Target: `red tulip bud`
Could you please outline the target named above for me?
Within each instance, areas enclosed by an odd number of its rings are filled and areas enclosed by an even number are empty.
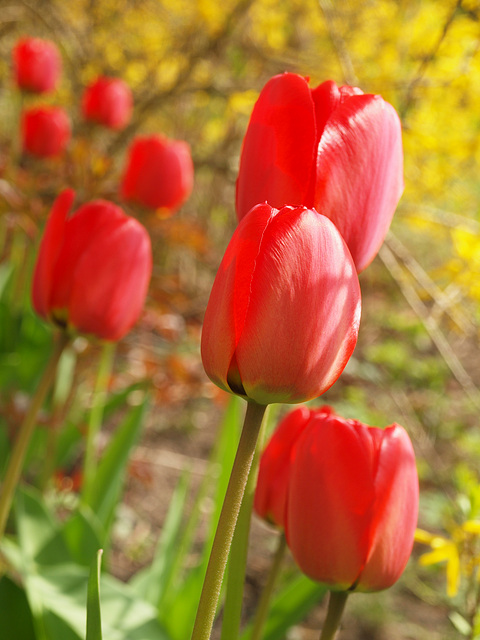
[[[188,198],[193,188],[193,165],[189,145],[182,141],[171,140],[159,135],[154,135],[149,137],[139,137],[134,140],[130,148],[126,169],[122,180],[121,193],[125,199],[153,209],[161,209],[163,213],[173,214]]]
[[[22,141],[23,151],[32,155],[42,158],[46,158],[58,156],[62,154],[70,140],[71,134],[70,120],[67,114],[61,107],[48,106],[31,109],[24,111],[22,115]]]
[[[297,564],[306,575],[337,590],[377,591],[391,586],[402,574],[412,549],[418,513],[418,479],[413,448],[406,431],[397,424],[381,429],[333,415],[319,413],[311,418],[300,434],[294,446],[290,469],[286,514],[286,538]]]
[[[273,206],[300,205],[315,209],[333,221],[343,236],[351,252],[358,272],[362,271],[376,255],[388,230],[396,207],[403,190],[403,157],[400,121],[393,107],[379,96],[363,94],[359,89],[346,86],[338,87],[333,81],[328,81],[311,90],[305,78],[291,73],[274,76],[265,86],[253,110],[243,145],[237,184],[237,213],[240,220],[255,204],[266,201]]]
[[[33,305],[39,315],[60,325],[107,340],[119,340],[131,329],[141,313],[147,292],[152,268],[152,260],[150,240],[146,230],[139,222],[128,216],[117,206],[104,200],[93,201],[82,206],[72,215],[68,216],[75,193],[67,188],[55,201],[44,232],[35,268],[32,293]]]
[[[330,407],[324,406],[320,409],[310,409],[305,406],[301,406],[286,414],[279,424],[261,455],[254,499],[254,508],[257,514],[266,521],[283,529],[285,528],[285,513],[289,478],[293,449],[300,435],[312,416],[319,412],[331,413]]]
[[[82,100],[82,112],[85,119],[115,130],[121,130],[128,124],[131,118],[133,106],[133,99],[131,91],[129,87],[122,79],[114,78],[100,77],[93,83],[86,88]]]
[[[57,48],[53,42],[36,38],[22,38],[17,43],[13,51],[13,55],[14,75],[17,86],[21,89],[37,93],[42,93],[54,90],[58,81],[61,69],[61,58]]]
[[[206,311],[202,336],[202,357],[206,373],[219,387],[262,404],[277,402],[294,403],[317,397],[335,382],[345,366],[355,346],[359,327],[361,301],[358,279],[349,251],[334,225],[325,217],[303,207],[285,207],[279,211],[264,203],[256,207],[240,222],[227,249],[214,282]]]

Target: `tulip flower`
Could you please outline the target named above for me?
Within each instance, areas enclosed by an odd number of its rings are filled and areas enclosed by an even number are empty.
[[[58,50],[56,46],[53,42],[36,38],[22,38],[17,43],[13,51],[13,57],[14,75],[17,86],[23,90],[38,93],[45,93],[54,90],[58,82],[61,69],[61,58]]]
[[[202,358],[207,375],[221,388],[261,404],[276,402],[296,403],[317,397],[335,382],[345,366],[355,346],[359,327],[361,299],[358,278],[349,251],[334,225],[325,217],[303,207],[288,207],[278,210],[264,203],[255,207],[239,224],[227,249],[214,282],[205,315],[202,337]]]
[[[66,329],[93,335],[109,341],[119,340],[131,329],[141,313],[147,292],[152,268],[152,260],[150,240],[146,229],[136,220],[128,216],[117,206],[107,201],[98,200],[82,205],[72,216],[68,215],[74,199],[74,192],[68,188],[60,194],[54,204],[43,235],[34,273],[32,293],[33,305],[39,315]]]
[[[242,219],[255,204],[267,201],[271,206],[300,205],[315,209],[333,221],[348,245],[359,273],[374,259],[384,239],[403,189],[403,157],[400,122],[395,109],[378,95],[364,94],[358,89],[347,86],[339,87],[332,81],[324,82],[314,89],[309,88],[307,79],[292,73],[274,76],[265,86],[254,107],[243,144],[237,183],[236,205],[238,218]]]
[[[419,490],[413,447],[405,429],[396,423],[382,430],[356,421],[319,413],[311,418],[300,434],[294,446],[289,475],[285,533],[289,547],[300,569],[312,579],[326,584],[337,591],[377,591],[391,586],[402,574],[412,549],[417,519]]]
[[[70,140],[71,134],[71,127],[69,118],[67,114],[61,107],[49,106],[33,108],[23,111],[21,124],[22,132],[22,145],[23,151],[40,158],[48,158],[58,156],[62,154]]]
[[[318,412],[331,413],[330,407],[325,406],[318,409],[312,409],[302,406],[286,414],[279,424],[261,455],[254,499],[254,510],[263,519],[281,529],[285,529],[285,512],[291,461],[295,444],[301,433],[312,417]]]
[[[110,129],[119,130],[123,129],[129,122],[131,118],[133,106],[133,99],[130,87],[121,79],[104,77],[100,77],[87,87],[82,98],[82,112],[85,119],[102,125]]]
[[[126,200],[135,202],[148,208],[160,210],[164,214],[172,214],[188,199],[193,187],[193,166],[189,145],[183,141],[171,140],[158,134],[145,137],[137,137],[130,147],[128,159],[121,185],[121,194]]]

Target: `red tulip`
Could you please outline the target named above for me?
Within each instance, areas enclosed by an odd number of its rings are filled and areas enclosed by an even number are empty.
[[[17,86],[21,89],[37,93],[42,93],[54,90],[59,79],[61,68],[61,58],[58,50],[56,46],[53,42],[36,38],[22,38],[17,43],[13,51],[13,55],[14,75]]]
[[[398,423],[383,429],[368,426],[354,420],[347,420],[334,415],[318,414],[310,420],[296,441],[290,471],[286,513],[286,538],[297,564],[306,575],[337,590],[377,591],[391,586],[402,574],[412,549],[418,513],[418,479],[413,448],[406,431]]]
[[[114,78],[100,77],[93,83],[86,88],[82,100],[82,112],[85,119],[115,130],[121,130],[128,124],[131,118],[133,106],[133,99],[131,91],[129,87],[122,79]]]
[[[334,383],[345,366],[355,346],[359,327],[361,301],[358,279],[349,251],[334,225],[325,217],[303,207],[285,207],[279,211],[264,203],[256,207],[240,222],[227,249],[214,283],[206,311],[202,336],[202,356],[206,374],[221,388],[263,404],[278,402],[296,403],[318,396]]]
[[[332,220],[343,236],[351,252],[358,272],[364,269],[376,255],[388,230],[397,204],[403,190],[403,157],[400,121],[393,107],[378,95],[363,94],[359,89],[346,86],[338,87],[333,81],[328,81],[311,90],[305,78],[291,73],[274,76],[264,87],[253,110],[243,145],[238,176],[236,205],[239,220],[256,204],[267,201],[271,206],[300,205],[315,209]]]
[[[48,106],[31,109],[24,111],[22,115],[22,141],[23,151],[35,156],[42,158],[46,158],[58,156],[62,154],[70,140],[71,134],[70,120],[67,114],[61,107]]]
[[[163,210],[163,213],[173,213],[188,199],[193,187],[193,166],[189,145],[182,141],[171,140],[159,135],[153,135],[148,137],[137,137],[130,147],[128,160],[121,186],[121,194],[127,200],[135,202],[149,208]]]
[[[304,405],[286,414],[279,424],[261,455],[254,499],[254,509],[261,518],[281,528],[285,528],[285,512],[290,469],[294,446],[303,430],[309,422],[312,416],[319,412],[331,413],[330,407],[324,406],[319,409],[309,409]]]
[[[132,327],[141,313],[147,292],[152,268],[152,260],[150,240],[146,230],[139,222],[128,216],[117,206],[104,200],[96,200],[81,206],[73,215],[68,216],[74,197],[74,191],[67,189],[61,193],[54,204],[42,239],[34,273],[32,295],[34,308],[39,315],[61,326],[112,341],[121,339]]]

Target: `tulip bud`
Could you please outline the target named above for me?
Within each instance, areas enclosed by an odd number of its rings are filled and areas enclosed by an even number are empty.
[[[417,520],[419,491],[413,446],[405,430],[397,424],[381,429],[329,414],[318,414],[312,417],[300,434],[295,444],[291,461],[286,512],[286,538],[294,558],[301,570],[312,579],[324,583],[334,590],[376,591],[389,587],[400,578],[411,552]]]
[[[137,137],[130,147],[128,159],[121,185],[121,196],[127,200],[135,202],[148,208],[158,209],[167,214],[172,214],[188,199],[193,187],[193,165],[189,145],[182,141],[171,140],[159,135],[153,135],[148,137]]]
[[[129,87],[122,79],[114,78],[101,77],[86,88],[82,100],[82,112],[85,120],[94,122],[115,130],[121,130],[128,124],[131,118],[133,106],[133,99],[131,91]]]
[[[266,521],[283,529],[285,528],[285,513],[290,469],[294,446],[303,430],[309,422],[312,416],[320,412],[329,414],[332,410],[328,406],[324,406],[319,409],[312,409],[302,406],[286,414],[277,427],[261,455],[254,499],[254,509],[257,514]]]
[[[13,61],[15,81],[17,85],[20,89],[37,93],[44,93],[54,90],[58,82],[61,69],[61,58],[58,50],[56,46],[53,42],[36,38],[22,38],[17,43],[13,51]]]
[[[214,282],[205,315],[202,337],[202,358],[207,375],[221,388],[261,404],[276,402],[296,403],[317,397],[333,384],[344,368],[355,346],[359,327],[361,299],[358,278],[349,251],[335,227],[327,218],[303,207],[285,207],[279,211],[264,203],[255,207],[239,224],[227,249]]]
[[[374,258],[384,240],[403,189],[403,156],[400,121],[393,107],[378,95],[365,94],[359,89],[346,86],[339,87],[331,80],[311,90],[305,78],[290,72],[274,77],[265,85],[253,110],[243,144],[238,177],[236,202],[238,219],[242,219],[254,204],[266,201],[273,206],[300,205],[315,209],[333,221],[349,247],[358,272],[362,271]]]
[[[22,115],[22,145],[23,151],[40,158],[48,158],[58,156],[62,154],[70,140],[71,134],[70,120],[67,114],[61,107],[48,106],[25,110]]]
[[[118,206],[103,200],[96,200],[81,206],[73,215],[68,216],[75,193],[68,188],[60,194],[54,204],[42,239],[34,273],[32,293],[33,306],[39,315],[63,327],[113,341],[121,339],[132,327],[141,313],[146,296],[152,269],[152,260],[150,240],[146,229],[136,220],[127,216]]]

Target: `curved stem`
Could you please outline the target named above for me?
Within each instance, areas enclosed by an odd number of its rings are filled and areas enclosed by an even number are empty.
[[[263,589],[253,622],[252,632],[250,636],[250,640],[261,640],[264,626],[268,616],[271,599],[276,582],[279,576],[287,545],[284,532],[281,532],[279,537],[276,551],[272,561],[266,583]]]
[[[206,573],[191,640],[208,640],[212,629],[221,589],[224,573],[237,520],[253,458],[259,433],[266,407],[249,401],[247,408],[244,424],[218,524]]]
[[[69,336],[63,331],[58,337],[53,352],[33,397],[17,436],[10,458],[2,486],[0,501],[0,540],[3,536],[9,512],[12,504],[14,492],[20,478],[26,453],[36,424],[37,415],[54,380],[59,359],[65,347],[69,341]]]
[[[87,430],[86,445],[83,472],[83,493],[82,497],[85,502],[88,502],[94,484],[94,480],[97,467],[96,454],[96,440],[102,424],[108,385],[113,365],[116,343],[114,342],[105,342],[102,348],[91,410]]]
[[[327,615],[320,637],[320,640],[333,640],[335,637],[338,629],[348,595],[349,595],[347,591],[331,591],[329,601]]]

